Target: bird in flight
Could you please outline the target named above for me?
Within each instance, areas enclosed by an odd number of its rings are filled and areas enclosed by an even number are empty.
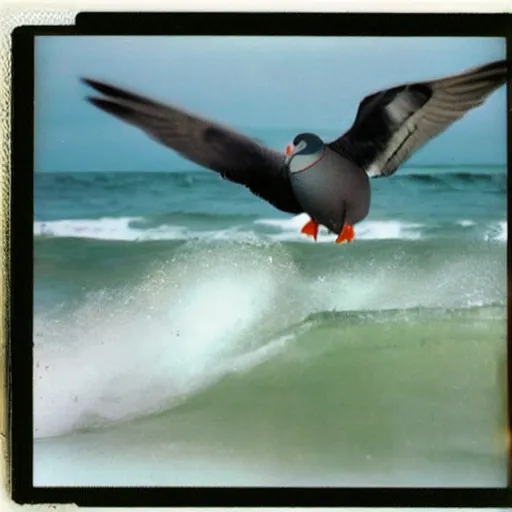
[[[507,61],[502,60],[477,67],[452,76],[423,82],[407,83],[371,94],[362,100],[351,128],[334,141],[326,142],[313,133],[301,133],[280,153],[241,133],[176,107],[162,103],[96,80],[81,79],[101,95],[86,98],[96,107],[142,130],[153,139],[199,165],[218,173],[225,179],[243,185],[278,209],[291,214],[307,213],[311,219],[302,229],[302,233],[317,239],[319,224],[338,235],[336,243],[349,242],[354,239],[354,225],[366,217],[370,207],[370,178],[389,177],[420,148],[474,108],[479,106],[497,89],[507,82],[508,74]]]

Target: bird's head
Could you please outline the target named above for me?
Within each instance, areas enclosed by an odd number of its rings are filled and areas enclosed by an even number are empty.
[[[325,152],[325,144],[317,135],[310,133],[303,133],[296,136],[292,144],[289,144],[286,149],[286,159],[285,161],[291,173],[303,171],[311,167],[322,158]]]

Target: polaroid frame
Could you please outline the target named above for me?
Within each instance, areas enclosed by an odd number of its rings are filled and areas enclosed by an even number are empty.
[[[7,270],[9,281],[7,371],[9,410],[10,482],[12,497],[17,503],[74,503],[80,506],[157,506],[176,507],[185,506],[236,507],[251,506],[266,507],[376,507],[512,507],[512,460],[509,441],[508,488],[503,488],[272,488],[184,487],[164,488],[56,487],[46,488],[33,486],[33,364],[32,342],[33,300],[33,241],[34,93],[34,53],[35,37],[41,35],[170,35],[361,36],[418,36],[501,37],[506,39],[508,60],[512,61],[512,14],[414,14],[276,13],[85,13],[77,14],[75,26],[24,26],[16,28],[12,35],[12,155],[9,238],[10,242]],[[512,311],[510,267],[507,282],[508,425],[508,438],[512,440],[512,342],[510,320]],[[512,125],[510,80],[507,85],[508,127]],[[512,131],[508,128],[508,163],[512,160]],[[510,263],[511,241],[508,237],[507,252]],[[510,223],[510,197],[508,197],[508,219]],[[512,181],[508,172],[508,188]]]

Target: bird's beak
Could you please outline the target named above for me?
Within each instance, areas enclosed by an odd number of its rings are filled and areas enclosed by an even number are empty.
[[[295,148],[293,144],[288,144],[285,151],[286,158],[285,161],[286,164],[290,164],[289,163],[294,154]]]

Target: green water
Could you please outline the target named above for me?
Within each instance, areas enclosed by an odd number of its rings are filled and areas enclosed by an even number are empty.
[[[65,442],[72,443],[87,465],[107,453],[114,453],[118,464],[135,464],[141,472],[118,481],[110,466],[99,470],[93,481],[103,485],[107,480],[116,485],[129,485],[137,480],[143,485],[193,484],[195,478],[203,478],[201,467],[210,468],[212,464],[229,465],[234,471],[219,475],[221,485],[253,485],[255,481],[265,485],[444,485],[506,485],[506,376],[504,307],[490,307],[451,313],[438,311],[427,315],[420,311],[399,311],[362,318],[357,314],[316,315],[293,330],[296,336],[278,339],[279,350],[273,351],[272,344],[265,345],[274,356],[257,363],[240,359],[212,385],[176,405],[169,411],[101,430],[90,430],[67,437]],[[50,439],[38,445],[37,452],[43,454],[60,442]],[[151,476],[146,472],[155,466],[165,470]],[[72,485],[78,481],[72,473],[63,479]],[[196,472],[187,467],[194,460]],[[215,480],[210,473],[206,481]]]

